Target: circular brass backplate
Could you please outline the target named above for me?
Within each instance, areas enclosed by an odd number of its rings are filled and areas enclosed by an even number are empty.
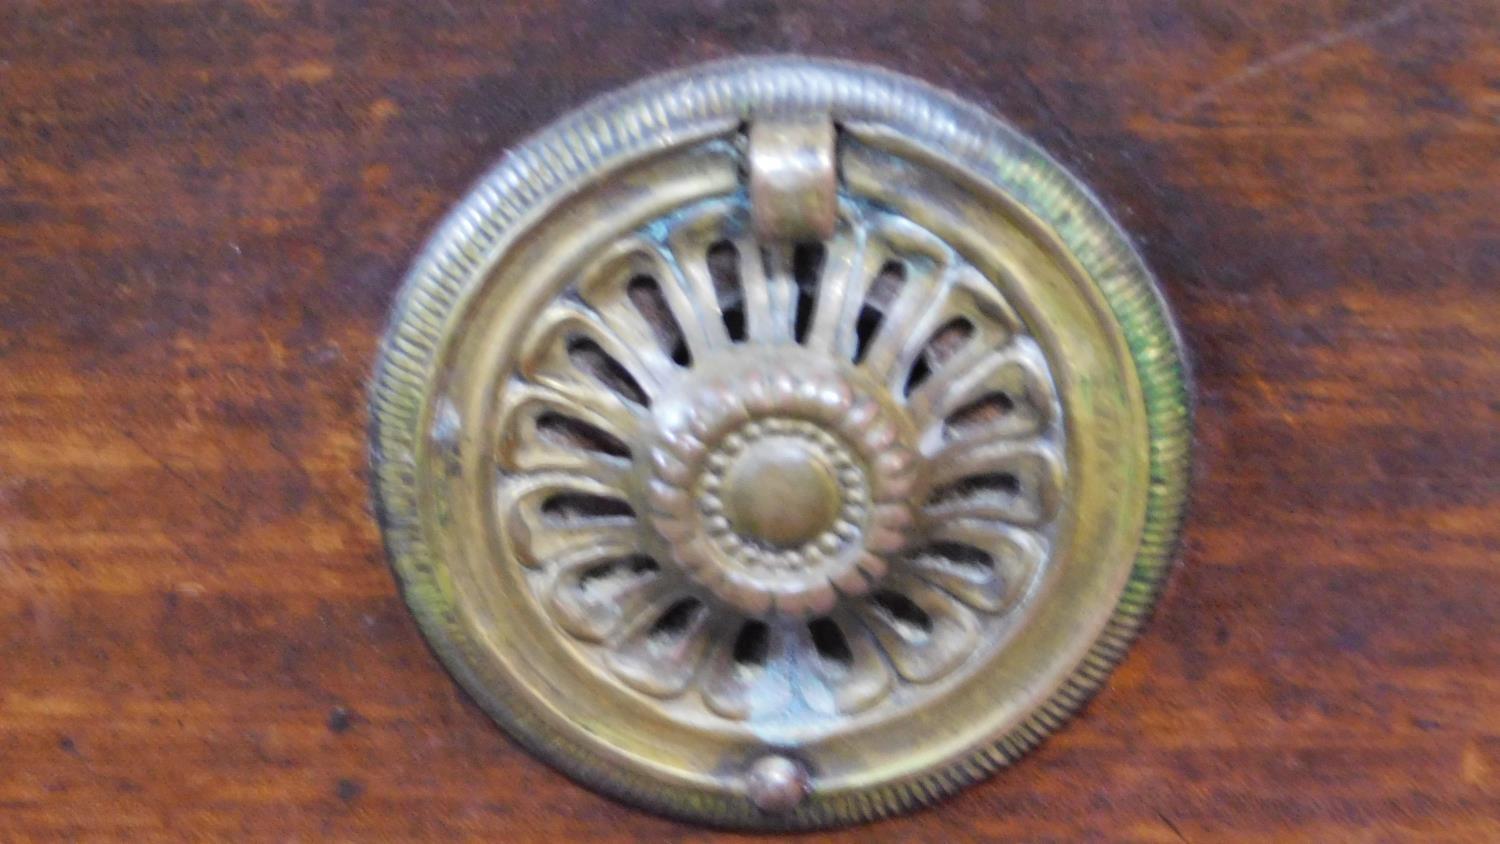
[[[870,819],[928,802],[1013,761],[1069,716],[1107,676],[1154,602],[1173,549],[1184,500],[1190,422],[1179,342],[1152,278],[1117,226],[1070,175],[1011,128],[949,94],[871,67],[790,58],[734,61],[658,77],[589,104],[522,145],[487,174],[438,231],[406,280],[381,355],[373,395],[375,480],[389,552],[408,601],[439,655],[472,695],[525,745],[589,786],[655,810],[717,825],[797,829]]]

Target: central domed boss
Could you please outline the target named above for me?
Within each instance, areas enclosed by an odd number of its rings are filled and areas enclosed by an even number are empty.
[[[886,557],[904,550],[914,518],[911,497],[918,468],[912,424],[881,387],[837,362],[798,350],[732,352],[704,368],[710,375],[689,381],[666,401],[656,442],[651,449],[650,514],[652,525],[669,542],[673,559],[711,592],[749,614],[824,615],[834,608],[839,595],[862,596],[882,580],[888,568]]]

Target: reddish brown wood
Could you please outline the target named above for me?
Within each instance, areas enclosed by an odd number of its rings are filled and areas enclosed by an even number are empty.
[[[1500,83],[1500,14],[1490,2],[1116,0],[1108,3],[862,2],[542,2],[10,0],[0,17],[0,838],[602,838],[653,841],[706,836],[591,795],[520,752],[458,691],[423,643],[388,574],[366,496],[363,393],[379,330],[402,270],[442,211],[505,146],[587,96],[664,67],[745,52],[789,49],[876,61],[953,87],[1016,121],[1091,183],[1137,237],[1179,312],[1199,377],[1200,465],[1184,560],[1154,624],[1104,694],[1027,762],[939,808],[838,837],[949,841],[996,837],[1152,841],[1500,840]]]

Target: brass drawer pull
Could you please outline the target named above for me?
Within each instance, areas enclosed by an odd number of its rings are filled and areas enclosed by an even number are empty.
[[[927,802],[1018,758],[1103,682],[1149,609],[1170,559],[1184,496],[1189,433],[1183,365],[1169,317],[1149,273],[1112,220],[1069,174],[1005,124],[926,85],[873,68],[794,58],[721,63],[648,80],[569,115],[503,160],[447,219],[409,275],[381,355],[373,401],[378,489],[388,546],[408,600],[443,661],[488,711],[532,750],[600,790],[656,810],[721,826],[807,828],[869,819]]]

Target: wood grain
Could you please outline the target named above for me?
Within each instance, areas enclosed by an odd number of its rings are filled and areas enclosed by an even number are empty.
[[[1494,3],[1144,0],[1066,3],[525,0],[521,2],[13,0],[0,7],[0,839],[528,839],[699,840],[710,836],[596,798],[525,755],[463,697],[422,642],[385,566],[366,491],[363,394],[378,335],[402,270],[442,211],[507,145],[588,96],[661,68],[740,53],[790,50],[875,61],[952,87],[1015,121],[1093,185],[1137,238],[1179,313],[1199,383],[1199,470],[1183,563],[1148,635],[1086,713],[1024,763],[941,807],[829,840],[1500,841],[1500,77],[1500,13]]]

